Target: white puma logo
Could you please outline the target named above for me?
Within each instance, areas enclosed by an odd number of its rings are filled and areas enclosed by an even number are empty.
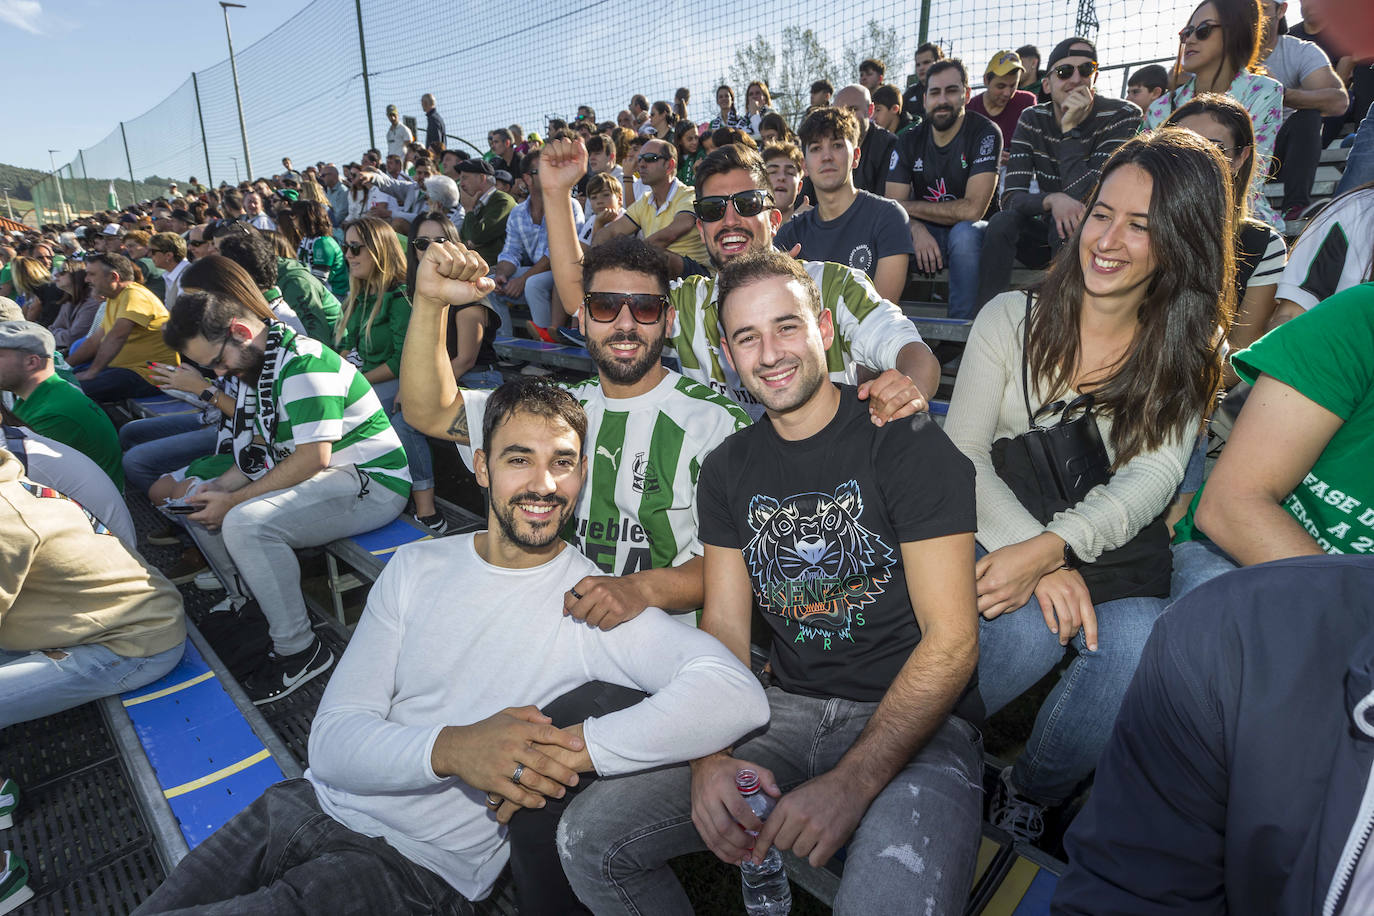
[[[604,446],[598,446],[596,450],[596,455],[605,457],[611,462],[614,469],[618,470],[618,463],[620,454],[623,449],[618,449],[613,453]]]

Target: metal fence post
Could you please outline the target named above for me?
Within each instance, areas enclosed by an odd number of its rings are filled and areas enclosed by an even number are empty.
[[[922,0],[919,25],[918,43],[922,44],[928,41],[929,24],[931,11],[931,0]]]
[[[207,187],[214,187],[207,141],[199,92],[197,75],[193,70],[192,75],[193,86],[205,160],[207,176]]]
[[[121,135],[126,156],[126,163],[128,167],[131,184],[131,203],[137,201],[136,183],[127,141],[127,135],[125,129],[124,122],[120,122]]]
[[[355,0],[362,72],[369,136],[369,144],[372,149],[376,147],[374,119],[370,89],[361,4],[361,0]]]
[[[95,206],[95,198],[90,186],[90,182],[87,170],[84,161],[84,150],[78,150],[79,159],[83,173],[83,182],[88,198],[89,209],[92,213],[97,209]]]

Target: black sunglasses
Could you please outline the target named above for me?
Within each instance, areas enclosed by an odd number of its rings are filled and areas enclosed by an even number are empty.
[[[770,193],[760,189],[755,189],[724,196],[698,197],[693,204],[696,215],[704,222],[714,222],[722,220],[726,213],[727,204],[732,202],[738,215],[742,218],[754,217],[765,210],[773,207],[774,203]]]
[[[584,295],[583,304],[589,318],[595,321],[604,323],[614,321],[623,309],[628,307],[633,318],[637,323],[649,325],[657,323],[661,318],[669,304],[667,296],[656,294],[630,294],[610,292],[591,292]]]
[[[366,249],[366,245],[363,243],[349,243],[345,242],[343,246],[348,252],[355,256],[357,256]]]
[[[1201,23],[1196,26],[1189,25],[1178,32],[1180,43],[1186,42],[1191,37],[1195,35],[1198,41],[1206,41],[1210,36],[1214,30],[1219,30],[1223,27],[1218,23],[1209,20]]]
[[[639,162],[646,163],[651,163],[670,158],[663,154],[651,153],[647,154],[641,154],[637,157]]]
[[[1062,64],[1054,68],[1052,72],[1058,79],[1065,80],[1070,78],[1076,69],[1078,74],[1082,77],[1087,78],[1096,72],[1098,68],[1096,62],[1086,62],[1078,65]]]
[[[448,240],[446,237],[428,237],[418,236],[410,243],[415,250],[422,253],[426,251],[429,246],[434,243],[442,243]]]

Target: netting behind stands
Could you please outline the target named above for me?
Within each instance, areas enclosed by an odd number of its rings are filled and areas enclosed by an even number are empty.
[[[113,195],[120,205],[165,194],[167,181],[233,182],[278,173],[282,156],[291,156],[297,168],[319,161],[355,161],[368,146],[384,147],[389,102],[425,127],[419,97],[433,91],[453,146],[483,153],[489,129],[514,123],[543,132],[549,117],[570,118],[580,103],[593,105],[599,120],[613,120],[634,93],[670,101],[679,85],[692,90],[689,114],[698,123],[716,115],[715,88],[722,80],[734,86],[742,111],[747,81],[762,77],[771,87],[775,107],[791,120],[805,108],[809,83],[823,76],[839,87],[857,79],[857,62],[870,56],[885,60],[888,81],[904,87],[921,34],[921,4],[907,0],[667,0],[654,4],[616,0],[466,0],[462,3],[411,3],[404,0],[361,0],[361,26],[355,0],[315,0],[264,38],[235,52],[253,173],[245,162],[229,60],[198,71],[158,105],[121,126],[59,170],[69,210],[105,209]],[[1127,72],[1141,63],[1171,56],[1194,0],[930,0],[927,37],[963,59],[975,81],[994,52],[1033,43],[1047,56],[1056,41],[1079,31],[1097,39],[1102,70],[1099,92],[1122,95]],[[52,219],[59,209],[52,178],[34,189],[38,212]],[[359,34],[365,43],[368,74],[364,80]],[[372,132],[369,128],[365,81],[371,90]]]

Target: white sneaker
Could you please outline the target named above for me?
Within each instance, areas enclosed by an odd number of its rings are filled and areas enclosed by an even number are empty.
[[[553,370],[543,366],[533,364],[529,364],[522,368],[520,372],[521,376],[534,377],[548,377],[554,374]]]
[[[231,612],[237,609],[232,598],[227,597],[209,609],[208,613],[213,614]]]
[[[199,589],[203,591],[223,591],[224,587],[216,574],[210,568],[194,576],[194,585]]]

